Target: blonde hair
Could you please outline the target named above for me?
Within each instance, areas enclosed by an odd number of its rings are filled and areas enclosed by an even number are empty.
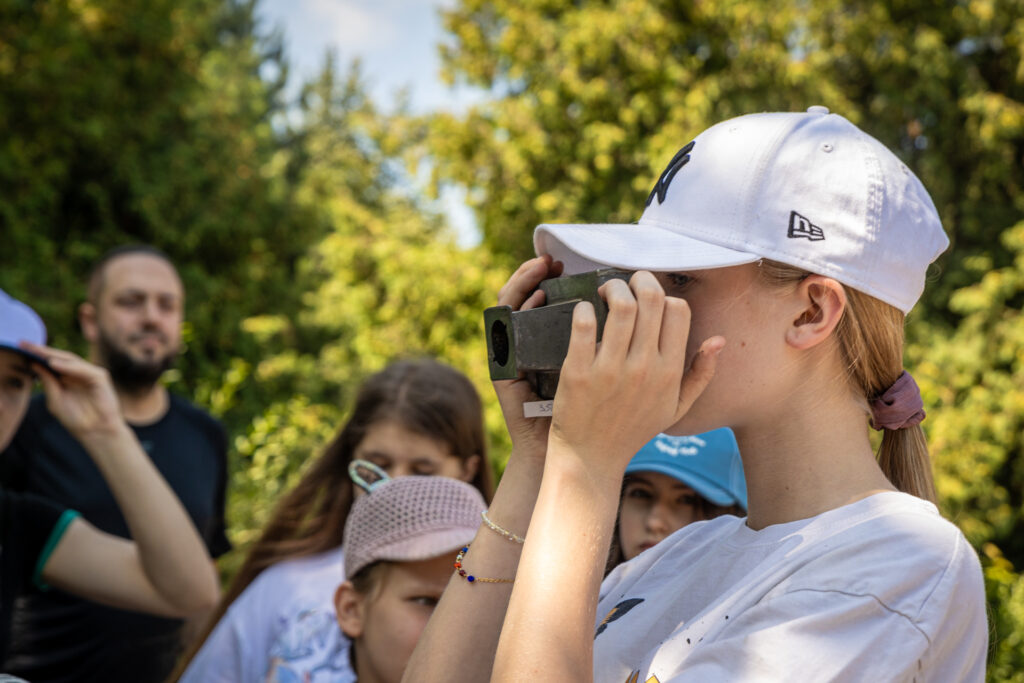
[[[891,387],[903,371],[904,315],[899,309],[854,289],[843,286],[848,301],[834,333],[851,384],[864,398],[865,413],[870,414],[869,401],[878,397]],[[924,432],[919,424],[905,429],[894,430],[884,429],[881,444],[876,455],[881,470],[896,488],[934,503],[936,499],[930,459]],[[759,262],[761,277],[769,284],[778,286],[793,285],[808,276],[808,272],[788,265],[765,259]]]

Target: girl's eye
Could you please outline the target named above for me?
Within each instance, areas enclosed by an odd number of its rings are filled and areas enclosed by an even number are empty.
[[[393,464],[388,459],[380,456],[370,455],[372,456],[365,456],[363,459],[368,461],[390,474],[390,470]]]
[[[680,504],[692,507],[696,507],[699,501],[698,496],[692,493],[690,494],[686,494],[680,497],[679,502]]]
[[[417,475],[428,476],[432,475],[436,472],[436,468],[430,465],[421,465],[416,467],[414,471]]]
[[[16,376],[11,376],[13,377],[8,378],[5,383],[8,388],[15,390],[20,390],[24,388],[26,383],[24,379]]]
[[[419,605],[432,608],[436,606],[438,602],[438,598],[429,596],[418,596],[410,599],[410,602]]]
[[[638,487],[627,489],[624,497],[643,500],[647,500],[652,497],[650,492],[645,489]]]
[[[680,291],[686,288],[693,280],[691,276],[681,273],[666,273],[665,275],[669,288],[676,291]]]

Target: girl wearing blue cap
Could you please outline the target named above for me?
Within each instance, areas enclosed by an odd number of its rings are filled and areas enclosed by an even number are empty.
[[[499,303],[522,309],[544,303],[535,286],[545,277],[608,266],[637,271],[628,283],[615,280],[601,287],[609,310],[599,345],[593,306],[578,304],[549,424],[523,421],[521,403],[534,399],[523,380],[496,384],[515,447],[488,516],[500,530],[526,537],[522,546],[483,526],[465,563],[479,576],[514,578],[514,585],[468,585],[453,577],[410,663],[407,681],[493,680],[639,682],[750,680],[984,680],[988,634],[983,577],[977,556],[960,531],[938,513],[921,419],[925,418],[919,390],[903,366],[903,323],[924,288],[928,266],[949,245],[936,210],[921,182],[891,151],[841,117],[815,106],[806,113],[756,113],[715,124],[679,150],[657,182],[638,224],[540,226],[533,237],[539,258],[522,265],[499,294]],[[748,489],[748,515],[692,524],[602,578],[625,466],[636,451],[657,433],[694,434],[724,426],[733,428],[742,454]],[[883,431],[876,455],[868,427]]]
[[[6,651],[13,600],[31,581],[42,587],[50,585],[111,606],[178,618],[192,616],[213,606],[217,598],[217,579],[211,559],[186,512],[150,461],[120,415],[117,399],[106,371],[72,354],[44,346],[45,327],[33,310],[0,290],[0,452],[9,444],[25,414],[36,377],[46,393],[48,408],[88,451],[110,486],[132,532],[133,542],[99,531],[72,510],[63,509],[37,496],[0,492],[0,651]]]
[[[725,514],[744,516],[746,507],[746,489],[740,456],[735,437],[727,427],[694,436],[672,436],[662,433],[650,441],[635,455],[626,468],[609,570],[647,550],[690,523],[712,519]]]

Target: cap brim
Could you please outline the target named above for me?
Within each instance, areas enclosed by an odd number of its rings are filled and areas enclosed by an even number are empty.
[[[732,494],[718,486],[709,482],[700,475],[681,468],[673,468],[660,463],[639,463],[635,465],[631,464],[625,469],[625,474],[644,472],[654,472],[666,475],[682,482],[694,490],[697,494],[716,505],[725,507],[733,505],[743,506],[742,501],[737,500]],[[682,471],[687,475],[685,481],[679,477]]]
[[[36,363],[42,366],[48,371],[55,375],[57,374],[50,366],[48,361],[43,357],[16,346],[10,345],[11,344],[0,343],[0,350],[10,351],[22,356],[34,363]]]
[[[381,547],[372,553],[377,560],[398,561],[413,561],[424,560],[440,556],[450,551],[456,551],[471,541],[477,529],[458,528],[441,530],[421,534],[413,539],[407,539]]]
[[[713,269],[750,263],[759,260],[760,256],[696,240],[657,225],[640,223],[636,224],[541,224],[534,231],[534,244],[537,255],[550,254],[554,259],[565,263],[565,274],[572,274],[605,266],[631,270],[670,271]]]

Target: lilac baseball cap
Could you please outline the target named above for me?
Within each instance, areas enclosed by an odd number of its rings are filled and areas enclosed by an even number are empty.
[[[0,349],[12,351],[44,366],[48,366],[47,362],[40,356],[20,348],[19,344],[24,341],[39,344],[46,344],[46,330],[42,319],[27,305],[15,299],[0,289]]]
[[[747,510],[747,495],[744,472],[737,442],[731,430],[727,428],[722,428],[694,436],[670,436],[662,433],[646,444],[627,465],[626,474],[647,471],[661,473],[681,481],[711,503],[722,506],[738,505]]]
[[[487,507],[479,491],[470,484],[451,478],[436,476],[406,476],[375,483],[370,491],[356,500],[352,507],[345,526],[343,548],[345,577],[351,577],[366,566],[378,561],[414,561],[432,558],[457,549],[472,540],[481,522],[481,514]]]

